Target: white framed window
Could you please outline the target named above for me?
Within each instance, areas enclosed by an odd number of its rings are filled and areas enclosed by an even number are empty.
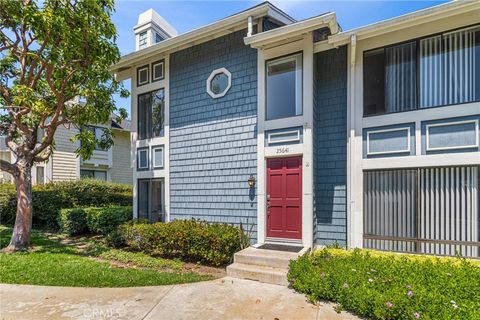
[[[459,149],[478,148],[480,144],[479,141],[479,121],[475,119],[471,120],[467,120],[451,122],[428,124],[425,126],[426,136],[426,151],[453,150]],[[437,136],[434,143],[431,138],[433,136]]]
[[[152,63],[152,82],[158,81],[164,79],[164,60],[160,60],[162,61],[159,61]]]
[[[290,130],[288,131],[272,132],[268,134],[268,144],[285,143],[299,142],[300,140],[300,131],[298,130]]]
[[[81,178],[95,179],[98,180],[107,181],[107,172],[103,170],[96,170],[82,169],[81,168],[80,173]]]
[[[137,68],[137,86],[141,86],[147,84],[149,81],[149,67],[150,66],[147,65]]]
[[[213,71],[208,78],[206,84],[206,88],[207,92],[211,97],[215,99],[225,96],[231,87],[231,79],[232,77],[230,72],[225,68],[220,68]]]
[[[152,147],[152,154],[153,158],[152,162],[154,170],[155,169],[162,169],[164,166],[164,146],[156,146]]]
[[[387,129],[371,130],[367,131],[366,143],[367,145],[367,155],[379,155],[388,154],[405,153],[411,151],[411,146],[410,142],[411,138],[410,127],[403,127],[399,128],[393,128]],[[383,142],[380,147],[378,146],[372,148],[372,141],[378,140],[381,142],[382,140],[387,141],[392,138],[398,145],[394,145],[390,143]]]
[[[138,171],[147,170],[149,169],[149,148],[147,147],[145,148],[138,148],[137,151],[137,169]]]
[[[163,41],[164,39],[159,33],[155,33],[155,43],[157,43]]]
[[[145,31],[139,34],[139,49],[143,49],[143,48],[147,47],[147,31]]]
[[[302,52],[285,57],[277,58],[266,62],[266,120],[271,120],[292,117],[302,115],[303,111],[303,59]]]

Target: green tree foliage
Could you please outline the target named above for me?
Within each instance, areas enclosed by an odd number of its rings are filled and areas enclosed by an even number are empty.
[[[110,18],[114,8],[114,0],[46,0],[42,1],[22,0],[0,0],[0,134],[6,135],[6,144],[15,156],[15,164],[0,160],[0,169],[11,173],[14,177],[18,195],[17,215],[13,235],[9,249],[14,250],[22,249],[28,246],[32,216],[31,207],[31,168],[34,163],[46,161],[54,150],[54,135],[59,126],[81,128],[85,125],[95,123],[106,123],[114,111],[122,117],[126,117],[126,111],[116,109],[112,95],[118,92],[123,96],[129,95],[114,79],[109,70],[110,66],[119,60],[120,54],[116,44],[116,29]],[[89,158],[97,144],[107,147],[112,144],[111,130],[105,130],[101,141],[96,141],[94,134],[88,130],[81,130],[73,139],[82,142],[76,152],[84,159]]]

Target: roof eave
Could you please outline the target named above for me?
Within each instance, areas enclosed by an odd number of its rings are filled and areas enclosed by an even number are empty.
[[[286,15],[270,4],[266,2],[253,8],[215,22],[183,34],[162,41],[147,48],[126,55],[121,58],[119,62],[111,67],[111,72],[116,74],[117,80],[121,81],[129,76],[128,69],[146,59],[148,59],[155,55],[181,50],[183,48],[205,42],[225,34],[235,31],[244,23],[246,27],[248,17],[251,16],[255,19],[276,12],[278,17],[282,17],[285,22],[294,22],[293,18]]]
[[[418,11],[368,25],[336,34],[331,35],[328,40],[328,43],[338,46],[349,43],[352,36],[355,35],[358,41],[376,36],[426,23],[443,18],[447,18],[451,16],[460,14],[474,10],[480,10],[480,1],[454,1],[427,8]]]

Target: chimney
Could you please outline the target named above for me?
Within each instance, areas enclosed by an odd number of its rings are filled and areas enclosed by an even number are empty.
[[[162,17],[158,13],[152,9],[149,9],[139,15],[138,22],[134,29],[135,34],[136,38],[136,49],[137,51],[148,47],[163,40],[177,36],[177,31]]]

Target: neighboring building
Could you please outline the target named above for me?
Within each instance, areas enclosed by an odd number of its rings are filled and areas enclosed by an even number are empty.
[[[136,27],[137,51],[125,56],[114,68],[118,79],[132,78],[132,161],[134,165],[134,211],[136,216],[156,221],[194,218],[241,225],[250,232],[253,243],[299,244],[309,247],[337,242],[350,248],[363,247],[384,250],[453,255],[457,251],[466,256],[480,257],[479,149],[480,89],[480,2],[455,1],[348,31],[340,31],[335,13],[328,13],[298,22],[267,2],[179,36],[166,21],[153,11],[142,14]]]
[[[32,180],[34,184],[42,184],[53,182],[75,180],[85,177],[114,182],[132,184],[132,170],[130,160],[131,147],[130,136],[130,121],[124,121],[120,124],[111,119],[111,127],[114,137],[114,144],[109,150],[103,150],[99,148],[95,149],[92,156],[89,160],[82,160],[74,153],[78,147],[78,143],[70,141],[79,130],[74,128],[59,127],[55,134],[55,150],[49,161],[42,163],[36,163],[32,171]],[[15,157],[6,146],[4,136],[0,140],[0,158],[13,162]],[[102,134],[102,128],[107,127],[104,125],[98,126],[90,126],[86,128],[95,132],[96,136],[100,139]],[[2,171],[0,174],[0,181],[5,182],[13,181],[11,175]]]

